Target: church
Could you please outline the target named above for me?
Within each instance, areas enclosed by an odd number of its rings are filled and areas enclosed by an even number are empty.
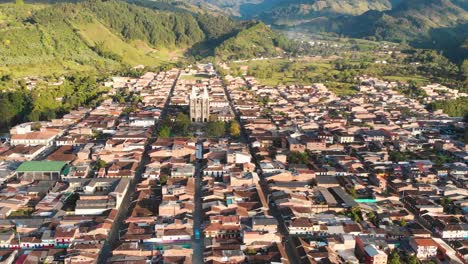
[[[206,87],[203,88],[203,92],[201,93],[194,87],[192,87],[192,91],[190,97],[190,119],[194,122],[208,122],[209,120],[210,106],[209,95]]]

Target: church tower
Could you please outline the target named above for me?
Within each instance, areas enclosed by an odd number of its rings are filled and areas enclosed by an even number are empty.
[[[203,91],[201,94],[197,93],[195,87],[192,87],[192,91],[190,97],[190,119],[194,122],[208,122],[209,120],[209,95],[207,90],[204,86]]]

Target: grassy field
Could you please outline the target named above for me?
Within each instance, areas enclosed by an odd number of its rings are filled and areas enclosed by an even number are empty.
[[[309,68],[308,74],[312,77],[314,76],[318,76],[326,72],[334,71],[333,66],[327,59],[303,59],[292,62],[286,59],[271,59],[267,60],[260,60],[236,63],[230,63],[231,68],[247,69],[247,74],[249,74],[250,69],[260,68],[273,69],[272,76],[263,78],[258,76],[257,78],[259,82],[264,85],[269,85],[273,86],[283,84],[299,84],[304,85],[311,84],[298,77],[293,76],[293,71],[284,72],[278,71],[288,65],[292,64],[294,68],[303,69]]]
[[[26,22],[35,11],[50,6],[46,4],[25,4],[20,6],[13,4],[0,4],[0,76],[8,75],[14,78],[20,78],[26,76],[39,76],[62,75],[72,72],[109,71],[120,69],[123,65],[132,67],[137,65],[156,66],[169,62],[177,61],[184,56],[184,50],[180,48],[170,48],[154,49],[145,42],[140,40],[126,41],[121,37],[96,19],[70,18],[69,23],[62,23],[52,20],[47,23],[41,22],[33,24]],[[94,47],[99,46],[99,51],[106,51],[107,55],[98,54]],[[111,58],[109,54],[117,56]]]
[[[79,30],[80,37],[81,36],[89,46],[94,46],[98,43],[102,43],[106,50],[122,57],[123,62],[132,66],[135,66],[140,64],[148,66],[156,65],[175,59],[183,53],[179,49],[172,52],[168,50],[158,50],[150,48],[144,41],[135,41],[128,43],[124,41],[99,22],[95,21],[93,23],[77,25],[74,26]]]
[[[430,80],[427,78],[420,76],[383,76],[383,79],[390,81],[401,82],[406,82],[413,81],[417,84],[420,85],[430,83]]]
[[[265,69],[272,69],[271,77],[256,77],[260,84],[269,86],[298,84],[299,85],[311,85],[312,83],[301,78],[301,76],[295,75],[295,72],[301,71],[306,72],[308,78],[312,78],[319,77],[325,74],[337,74],[339,71],[334,68],[333,60],[316,57],[310,58],[303,58],[293,61],[285,59],[275,59],[251,61],[246,62],[230,63],[231,71],[235,75],[240,73],[241,74],[245,71],[249,74],[252,69],[260,68]],[[358,91],[353,88],[353,84],[348,83],[327,81],[329,82],[323,82],[329,89],[339,96],[353,95]],[[289,67],[287,71],[281,72],[285,67]]]

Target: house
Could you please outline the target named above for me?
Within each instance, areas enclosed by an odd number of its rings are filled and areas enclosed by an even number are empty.
[[[377,249],[375,245],[368,245],[364,248],[366,253],[365,262],[367,264],[385,264],[387,263],[387,259],[388,257],[386,253],[381,250]]]
[[[190,241],[191,239],[191,234],[184,228],[182,229],[164,229],[162,239],[163,237],[163,241],[171,242],[176,241]]]
[[[271,217],[253,217],[252,220],[252,230],[254,231],[258,231],[274,233],[277,232],[278,222],[275,218]]]
[[[43,145],[48,146],[53,144],[54,140],[61,135],[63,131],[59,129],[41,128],[41,131],[33,131],[31,130],[21,131],[25,133],[17,134],[12,134],[10,143],[14,146],[17,145],[28,145],[26,146],[35,145]]]
[[[341,144],[352,143],[355,141],[354,135],[346,133],[339,132],[334,136],[335,138],[335,140]]]
[[[293,219],[288,227],[289,233],[292,234],[313,234],[317,232],[320,232],[320,225],[312,220],[308,218],[296,218],[294,219]]]
[[[409,243],[411,247],[415,252],[416,253],[416,257],[421,260],[426,260],[435,257],[437,254],[438,244],[431,238],[418,238],[412,237],[409,242]]]
[[[250,231],[248,232],[244,232],[242,238],[243,236],[243,241],[247,246],[251,245],[266,244],[277,243],[281,243],[281,236],[275,233],[274,233]]]

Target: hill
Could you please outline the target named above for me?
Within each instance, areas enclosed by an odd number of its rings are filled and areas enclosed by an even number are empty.
[[[300,23],[309,19],[322,16],[350,14],[353,15],[359,15],[369,10],[386,10],[391,9],[392,4],[401,0],[298,0],[207,0],[188,0],[192,3],[212,9],[224,12],[230,15],[239,17],[245,19],[257,18],[272,24],[293,24]]]
[[[122,65],[133,66],[141,64],[151,66],[155,66],[175,61],[184,56],[187,50],[192,56],[201,50],[193,47],[203,46],[211,50],[239,32],[249,28],[249,23],[237,22],[225,16],[210,14],[185,4],[174,5],[170,2],[146,2],[139,0],[134,0],[134,4],[116,0],[104,1],[89,1],[63,2],[55,4],[46,3],[17,5],[13,4],[0,4],[0,41],[4,45],[0,45],[0,76],[8,74],[13,76],[42,75],[79,70],[100,70],[119,69]],[[260,47],[264,41],[257,39]]]
[[[419,48],[427,48],[441,50],[448,57],[457,62],[468,57],[468,52],[465,47],[468,36],[468,1],[464,0],[239,0],[189,0],[190,2],[243,18],[255,18],[285,31],[293,31],[317,33],[334,33],[355,38],[365,38],[373,40],[405,41]]]
[[[465,2],[457,0],[412,0],[410,1],[402,1],[390,10],[382,11],[369,11],[357,16],[322,17],[297,26],[296,30],[303,30],[309,32],[331,32],[355,38],[365,38],[373,40],[384,40],[402,42],[407,42],[418,48],[426,48],[435,49],[443,51],[445,55],[457,62],[461,62],[463,59],[468,57],[468,51],[464,48],[463,43],[468,39],[468,15]]]
[[[293,49],[292,44],[285,36],[274,31],[263,23],[261,22],[253,22],[244,29],[222,43],[215,50],[215,56],[223,60],[235,60],[246,59],[254,57],[272,57],[282,55],[284,51],[290,51]]]
[[[170,59],[170,55],[164,55],[162,51],[169,49],[180,50],[204,39],[204,33],[200,28],[197,21],[192,15],[153,10],[117,1],[87,1],[78,3],[67,3],[48,5],[26,5],[22,6],[7,4],[0,6],[1,13],[6,14],[0,21],[0,39],[4,45],[0,46],[0,68],[18,75],[36,72],[30,70],[41,68],[41,71],[54,72],[62,68],[64,71],[77,69],[82,70],[92,68],[116,68],[123,64],[134,65],[140,64],[153,65]]]
[[[447,56],[459,62],[464,58],[468,58],[468,51],[462,47],[463,42],[467,40],[468,36],[468,12],[455,1],[445,0],[414,0],[403,2],[395,8],[391,10],[383,12],[368,12],[363,15],[343,20],[339,33],[354,37],[364,37],[379,40],[402,41],[406,41],[417,47],[424,48],[438,49],[445,52]]]

